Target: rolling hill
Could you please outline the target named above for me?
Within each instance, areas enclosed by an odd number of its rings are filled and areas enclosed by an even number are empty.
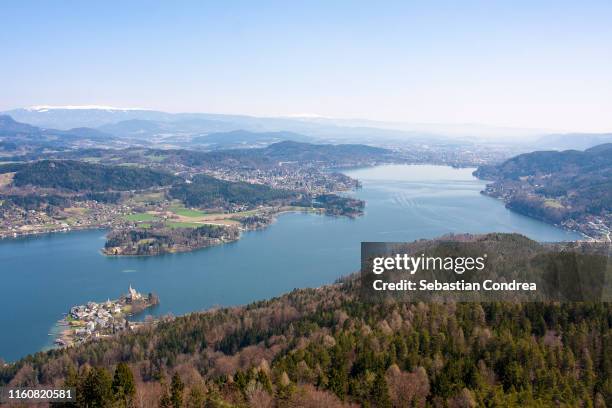
[[[30,185],[39,187],[64,189],[74,191],[104,191],[111,190],[122,191],[144,189],[157,186],[167,186],[180,179],[167,173],[143,168],[136,168],[121,166],[109,166],[76,161],[62,160],[43,160],[34,162],[0,165],[0,173],[14,172],[13,181],[13,186],[22,187]]]
[[[0,138],[5,154],[14,153],[21,153],[42,152],[46,150],[65,150],[71,148],[89,146],[113,146],[115,141],[113,136],[96,129],[82,127],[62,130],[42,128],[15,121],[11,116],[5,115],[0,115]]]
[[[236,131],[212,133],[204,136],[199,136],[192,139],[191,143],[195,145],[204,145],[216,148],[216,149],[245,147],[267,145],[282,141],[290,141],[305,142],[312,141],[312,138],[304,135],[292,132],[254,132],[243,130],[234,130]]]

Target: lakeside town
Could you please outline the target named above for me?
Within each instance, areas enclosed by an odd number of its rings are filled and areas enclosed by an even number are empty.
[[[63,319],[58,322],[60,331],[53,344],[58,347],[68,347],[86,342],[93,339],[97,339],[110,336],[125,330],[134,330],[140,323],[127,321],[127,317],[134,315],[159,304],[159,298],[154,293],[150,293],[146,296],[138,292],[130,285],[127,293],[122,295],[117,300],[110,300],[100,303],[90,301],[83,305],[73,306]]]
[[[145,213],[168,214],[167,220],[182,222],[181,214],[173,214],[171,210],[177,208],[177,202],[167,197],[169,187],[161,187],[116,193],[118,197],[115,202],[91,199],[79,193],[71,193],[60,190],[28,186],[22,187],[11,185],[11,179],[5,177],[4,181],[0,180],[0,239],[87,229],[127,229],[135,226],[135,214]],[[285,164],[274,168],[243,170],[226,168],[199,169],[202,173],[231,182],[246,182],[278,189],[314,195],[355,189],[360,186],[358,181],[340,173],[324,172],[294,164]],[[254,209],[239,203],[233,203],[224,208],[207,209],[207,213],[213,213],[217,215],[239,213]],[[186,170],[173,172],[178,177],[183,178],[187,184],[196,173],[194,169]],[[36,201],[29,197],[42,197]]]

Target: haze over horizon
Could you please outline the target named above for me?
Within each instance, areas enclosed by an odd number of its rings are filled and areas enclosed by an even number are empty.
[[[338,117],[323,115],[315,113],[292,113],[281,115],[261,115],[236,112],[228,112],[190,111],[172,111],[148,107],[122,106],[117,106],[90,104],[84,104],[82,105],[43,105],[17,106],[0,112],[0,113],[23,109],[28,111],[43,112],[55,110],[96,110],[119,111],[153,111],[174,114],[201,114],[246,116],[256,118],[276,118],[299,119],[315,120],[319,119],[324,120],[353,121],[359,121],[384,124],[390,125],[394,124],[401,125],[448,125],[448,123],[403,122],[394,120],[379,120],[366,117]],[[486,123],[456,123],[456,125],[502,127],[513,128],[512,126],[494,125]],[[552,131],[552,129],[546,129],[524,128],[524,130],[547,130]]]
[[[223,6],[214,3],[184,2],[180,7],[164,2],[43,3],[9,1],[3,5],[0,43],[7,57],[0,66],[3,93],[0,99],[0,111],[35,105],[107,105],[121,107],[139,107],[167,112],[198,112],[275,117],[318,116],[419,124],[481,124],[493,126],[571,132],[612,132],[612,26],[612,5],[608,2],[488,3],[484,2],[423,4],[350,2],[294,4],[271,2],[253,4],[238,2]]]

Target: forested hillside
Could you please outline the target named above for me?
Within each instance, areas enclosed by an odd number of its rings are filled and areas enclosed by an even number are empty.
[[[226,207],[229,205],[245,205],[250,207],[270,202],[276,200],[286,199],[297,196],[294,192],[283,190],[274,189],[265,185],[254,184],[243,182],[231,182],[218,179],[205,175],[195,175],[191,183],[184,183],[175,185],[170,191],[170,196],[180,200],[186,205],[192,207],[203,207],[207,208],[216,207]]]
[[[342,144],[338,145],[326,144],[314,144],[289,141],[274,143],[264,148],[246,149],[232,149],[204,152],[189,150],[156,150],[157,153],[165,156],[165,162],[170,163],[174,162],[189,166],[204,166],[239,168],[277,166],[281,163],[288,164],[292,163],[303,165],[317,163],[326,167],[332,167],[351,166],[359,164],[370,164],[396,160],[398,159],[394,153],[387,149],[356,144]]]
[[[612,157],[612,144],[604,144],[582,151],[575,150],[557,151],[538,151],[519,155],[504,162],[502,164],[490,166],[482,166],[476,171],[476,175],[484,179],[513,179],[517,180],[521,177],[525,177],[540,174],[556,174],[562,172],[570,172],[574,175],[580,171],[593,172],[602,171],[611,166],[610,161]]]
[[[74,191],[100,191],[115,190],[120,191],[144,189],[159,186],[167,186],[180,179],[167,173],[144,168],[138,168],[122,166],[109,166],[69,160],[43,160],[39,161],[17,164],[9,164],[0,166],[0,173],[15,172],[12,183],[18,187],[30,185],[39,187],[58,188]]]
[[[194,137],[191,142],[194,145],[204,145],[211,146],[217,149],[232,147],[244,147],[269,144],[285,140],[296,141],[309,141],[311,138],[307,136],[292,132],[254,132],[243,130],[233,130],[235,131],[213,133],[203,136]]]
[[[0,369],[0,383],[28,386],[61,382],[63,378],[104,407],[130,398],[137,406],[209,407],[238,406],[270,407],[275,406],[338,407],[354,404],[376,407],[531,407],[570,406],[603,407],[612,405],[612,305],[605,303],[369,303],[358,297],[359,281],[352,276],[336,284],[317,289],[299,289],[281,297],[243,307],[214,310],[165,320],[138,331],[64,350],[39,353]],[[121,389],[112,386],[111,371],[126,371],[120,363],[127,363],[134,377],[134,390],[127,398]],[[493,235],[490,239],[505,239],[503,235]]]
[[[283,141],[269,146],[261,151],[263,155],[275,158],[279,160],[314,161],[335,162],[339,162],[355,160],[383,160],[384,158],[391,157],[392,153],[387,149],[358,144],[345,144],[337,145],[301,143],[293,141]]]
[[[608,236],[612,227],[612,144],[604,144],[582,151],[570,150],[561,152],[553,151],[534,152],[517,156],[495,166],[481,166],[474,174],[480,178],[493,181],[485,190],[486,194],[503,199],[509,208],[530,216],[578,230],[593,237]]]
[[[239,231],[235,228],[213,225],[203,225],[195,228],[147,228],[111,231],[108,235],[105,245],[104,253],[108,255],[130,255],[143,256],[158,255],[166,253],[183,252],[215,245],[239,239]]]

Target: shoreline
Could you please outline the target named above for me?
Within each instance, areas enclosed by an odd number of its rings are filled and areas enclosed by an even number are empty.
[[[603,242],[607,243],[612,242],[610,237],[603,234],[598,237],[594,237],[589,235],[580,229],[576,229],[568,227],[562,224],[558,223],[551,222],[543,218],[534,216],[518,211],[515,209],[507,206],[507,201],[502,197],[495,196],[487,193],[484,190],[479,193],[482,195],[494,199],[503,203],[505,208],[508,210],[533,220],[536,220],[563,230],[581,235],[583,239],[573,241],[576,242],[584,241],[589,242]]]
[[[570,232],[576,233],[581,235],[582,239],[575,241],[604,242],[612,242],[612,237],[608,235],[603,234],[597,237],[592,236],[579,229],[570,228],[562,224],[554,223],[542,218],[532,216],[515,210],[506,206],[506,202],[503,198],[488,194],[483,189],[480,194],[498,201],[501,201],[508,210],[533,220],[537,220],[554,227]],[[75,227],[56,230],[42,231],[31,231],[23,233],[19,233],[14,236],[10,234],[0,234],[0,242],[42,237],[48,235],[85,231],[97,230],[102,231],[108,231],[112,229],[112,226],[91,225],[93,226],[87,226]],[[238,241],[240,238],[237,239],[212,245],[183,250],[172,251],[160,254],[143,255],[119,254],[114,254],[106,253],[103,247],[99,252],[103,255],[110,257],[149,257],[169,254],[184,253],[192,252],[214,246],[221,245]],[[308,208],[304,207],[303,211],[297,208],[277,211],[270,215],[273,217],[287,213],[313,213],[321,215],[325,215],[325,209],[313,208]],[[333,194],[342,193],[346,193],[347,189],[342,191],[334,191]],[[360,215],[345,215],[350,218],[355,218]],[[207,225],[220,225],[213,223],[203,223],[202,226]],[[252,229],[244,229],[241,231],[249,231]],[[328,216],[336,216],[333,213]],[[479,180],[488,181],[482,179],[476,178]],[[270,225],[268,225],[262,228],[266,228]],[[444,167],[452,167],[446,166],[440,165]],[[274,220],[269,224],[273,224]]]
[[[284,209],[283,211],[279,211],[275,214],[279,216],[284,213],[301,212],[307,212],[301,209]],[[197,309],[200,310],[207,310],[205,309]],[[532,218],[530,217],[525,217],[528,218]],[[492,196],[491,198],[493,198]],[[214,307],[213,305],[212,307]],[[197,311],[196,309],[195,311]],[[53,320],[55,320],[54,318]]]
[[[39,237],[47,235],[53,235],[58,234],[75,232],[93,230],[108,230],[111,226],[84,226],[82,227],[70,228],[66,229],[43,231],[35,231],[24,233],[20,233],[13,236],[9,234],[5,235],[0,235],[0,242],[5,241],[11,241],[30,238]]]

